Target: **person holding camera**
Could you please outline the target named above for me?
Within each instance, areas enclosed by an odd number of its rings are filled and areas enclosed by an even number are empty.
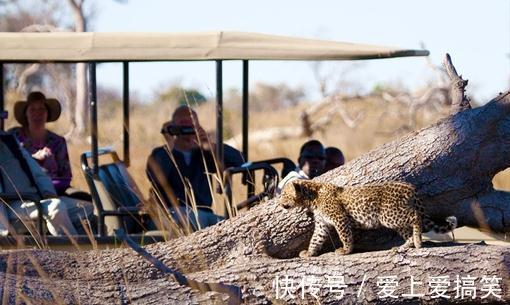
[[[146,171],[156,193],[169,208],[173,218],[181,225],[189,222],[194,231],[220,222],[223,218],[213,213],[211,209],[212,201],[212,185],[209,177],[215,173],[221,174],[223,169],[234,166],[240,166],[244,161],[241,153],[235,149],[224,144],[224,159],[217,169],[213,154],[216,144],[211,141],[206,132],[199,123],[196,112],[188,106],[184,105],[177,108],[174,112],[171,120],[163,124],[161,131],[166,143],[162,146],[155,148],[148,158]]]

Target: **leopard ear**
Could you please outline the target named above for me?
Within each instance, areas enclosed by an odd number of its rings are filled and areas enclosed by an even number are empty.
[[[296,181],[292,181],[292,184],[294,188],[296,195],[302,195],[304,191],[304,187],[300,182],[302,181],[298,180],[294,180]]]
[[[293,181],[293,183],[295,190],[296,196],[307,199],[312,199],[312,200],[316,198],[318,193],[318,188],[321,186],[317,183],[309,180],[300,180],[302,179]]]

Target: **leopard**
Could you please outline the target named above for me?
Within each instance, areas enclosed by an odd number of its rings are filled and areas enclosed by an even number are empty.
[[[404,245],[399,248],[406,250],[412,247],[421,248],[422,244],[421,234],[433,229],[437,232],[453,231],[457,225],[457,220],[455,216],[446,217],[444,226],[437,226],[424,212],[422,200],[418,197],[416,187],[410,183],[398,181],[389,181],[373,184],[341,187],[330,183],[311,180],[297,179],[287,184],[282,191],[279,203],[286,209],[299,206],[306,208],[313,213],[315,226],[308,249],[300,252],[299,256],[304,258],[318,255],[323,244],[328,238],[330,230],[334,227],[344,247],[334,250],[341,255],[351,254],[353,250],[353,229],[374,229],[385,227],[396,231],[405,241]]]

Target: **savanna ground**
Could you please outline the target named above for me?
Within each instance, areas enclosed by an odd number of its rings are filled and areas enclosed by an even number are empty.
[[[412,111],[408,104],[383,99],[379,93],[366,96],[358,97],[345,97],[339,104],[351,118],[361,117],[355,125],[349,127],[339,115],[333,117],[331,123],[322,131],[317,132],[311,137],[319,140],[327,146],[337,146],[344,152],[347,162],[369,151],[410,131],[420,129],[448,116],[448,105],[427,105]],[[169,119],[175,106],[170,103],[159,102],[150,104],[132,104],[130,118],[131,164],[129,171],[144,195],[148,196],[150,184],[145,174],[146,159],[153,148],[164,143],[160,131],[161,124]],[[99,95],[99,147],[109,146],[115,148],[122,156],[122,110],[120,102],[115,103],[101,100]],[[250,133],[272,127],[291,127],[300,128],[300,114],[314,103],[303,102],[298,105],[272,111],[251,111],[249,126]],[[250,142],[249,159],[253,161],[277,157],[286,157],[296,162],[300,146],[307,138],[288,138],[257,142]],[[68,139],[68,146],[73,173],[73,186],[86,190],[88,189],[80,166],[80,156],[82,152],[91,150],[88,137]],[[231,107],[227,105],[224,110],[225,116],[224,121],[225,137],[241,134],[241,113],[238,107]],[[215,104],[210,101],[196,107],[200,121],[206,130],[213,132],[215,128]],[[496,176],[493,182],[496,189],[510,190],[510,170],[506,170]],[[57,122],[48,124],[49,129],[61,134],[68,132],[69,124],[64,113]],[[234,186],[234,202],[244,199],[244,190],[238,181]],[[14,102],[21,97],[14,94],[8,94],[6,99],[7,109],[11,110]],[[325,109],[312,116],[312,122],[324,116],[329,109]],[[6,123],[6,129],[17,125],[11,114]],[[223,203],[221,196],[216,194],[216,204]],[[237,144],[238,149],[242,143]],[[217,207],[217,211],[223,210]]]

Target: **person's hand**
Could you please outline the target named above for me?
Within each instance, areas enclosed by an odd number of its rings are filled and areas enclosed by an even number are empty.
[[[51,148],[50,150],[48,147],[44,147],[36,152],[37,153],[32,154],[32,157],[37,160],[41,161],[47,159],[47,158],[52,156]]]
[[[155,207],[153,203],[141,201],[135,207],[138,209],[139,213],[144,214],[155,215],[156,212],[157,214],[157,207]]]
[[[42,195],[42,199],[52,199],[57,198],[59,197],[55,194],[51,193],[46,193]]]
[[[140,202],[135,206],[139,211],[141,213],[146,213],[148,212],[148,208],[146,204],[142,202]]]
[[[175,142],[175,136],[165,132],[164,131],[163,135],[170,151],[174,148]],[[172,121],[167,121],[169,122],[165,122],[162,126],[162,130],[166,130],[168,126],[172,125]]]
[[[208,135],[206,131],[200,126],[199,125],[196,129],[197,137],[197,141],[201,148],[205,150],[209,150],[214,149],[215,145],[215,144],[209,136],[208,138]],[[199,139],[199,143],[198,141]]]

